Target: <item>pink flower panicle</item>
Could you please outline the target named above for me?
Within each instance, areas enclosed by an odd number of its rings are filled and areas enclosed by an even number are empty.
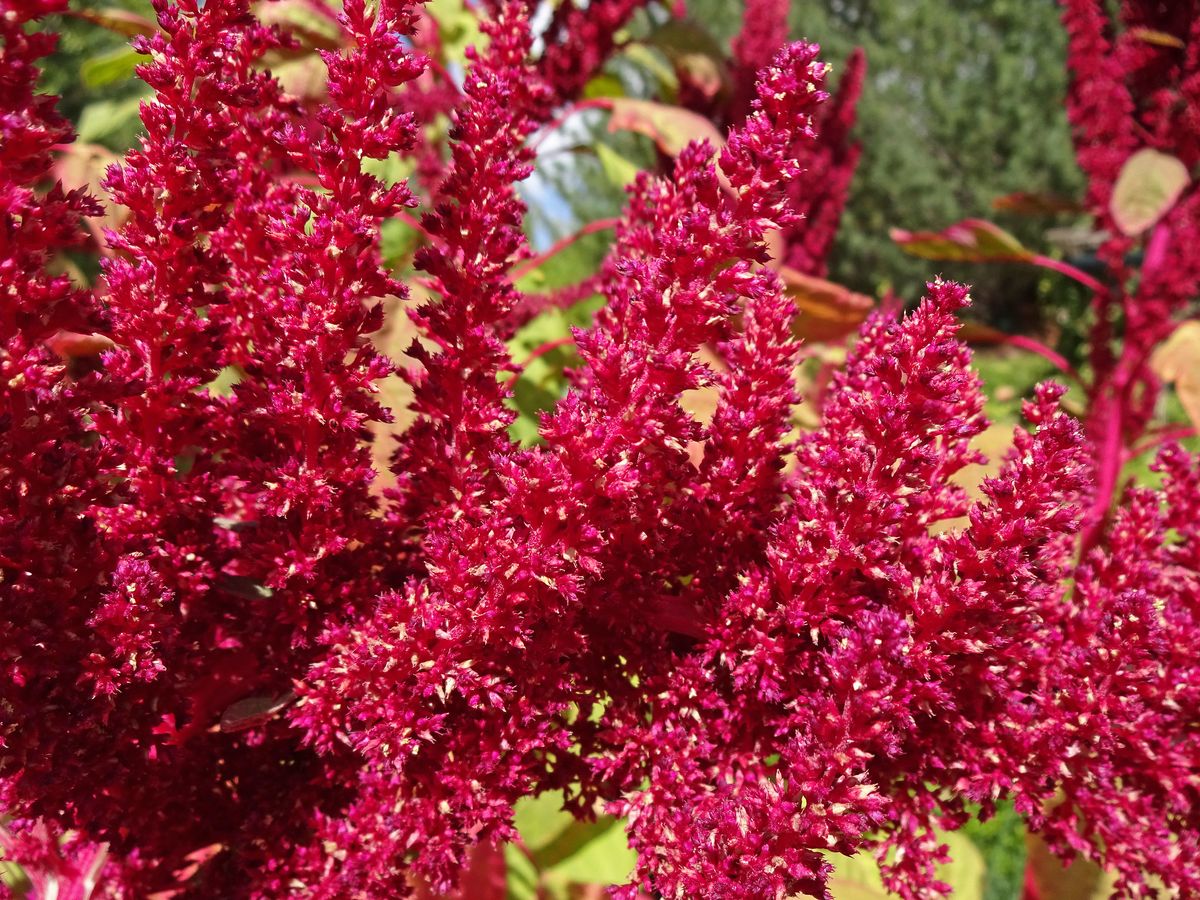
[[[549,89],[549,96],[557,105],[577,99],[590,79],[597,74],[613,53],[621,30],[637,11],[649,5],[648,0],[594,0],[584,5],[577,0],[569,0],[556,6],[549,22],[539,37],[544,46],[536,65],[539,76]]]
[[[1062,618],[1063,647],[1057,649],[1058,700],[1063,794],[1047,815],[1045,833],[1061,854],[1088,850],[1082,844],[1104,847],[1102,860],[1117,872],[1123,897],[1155,896],[1144,882],[1144,872],[1153,872],[1182,897],[1200,891],[1200,801],[1193,775],[1200,755],[1200,729],[1193,715],[1200,697],[1200,669],[1186,648],[1194,644],[1200,613],[1200,576],[1196,521],[1199,473],[1196,460],[1174,445],[1161,452],[1156,467],[1164,476],[1161,490],[1135,489],[1125,498],[1103,543],[1077,570],[1074,601]]]
[[[922,896],[933,886],[932,865],[940,850],[929,834],[946,811],[944,767],[955,757],[946,745],[967,722],[966,707],[978,684],[958,674],[963,652],[946,629],[955,616],[975,632],[960,643],[984,659],[1013,613],[979,626],[976,610],[960,609],[952,533],[930,534],[930,525],[965,512],[965,497],[949,478],[975,458],[967,442],[984,427],[977,379],[966,369],[966,351],[953,337],[953,311],[966,300],[963,288],[938,283],[921,309],[901,325],[879,317],[868,325],[844,376],[838,380],[821,429],[805,439],[790,494],[793,502],[773,528],[764,560],[742,571],[695,651],[651,689],[661,691],[648,716],[624,721],[617,734],[645,757],[631,771],[650,782],[617,806],[627,814],[645,885],[671,897],[783,897],[799,892],[823,897],[830,866],[821,851],[852,853],[863,845],[904,848],[889,872],[891,886],[905,896]]]
[[[58,252],[83,244],[82,217],[100,214],[98,204],[83,191],[65,192],[58,183],[46,189],[54,146],[72,140],[69,124],[56,113],[53,98],[34,95],[38,59],[52,51],[55,37],[43,32],[26,33],[29,24],[61,7],[61,3],[6,2],[0,6],[0,298],[0,497],[0,588],[5,596],[0,611],[5,632],[11,636],[0,650],[0,706],[26,711],[20,701],[30,680],[39,677],[38,646],[57,645],[60,623],[42,615],[45,596],[70,595],[83,588],[95,537],[86,523],[77,522],[77,512],[97,491],[94,466],[79,449],[85,428],[89,389],[72,377],[69,364],[51,349],[57,336],[81,337],[101,326],[100,311],[89,294],[76,288],[67,275],[50,275],[46,267]],[[9,728],[0,724],[0,749],[6,745]]]
[[[739,123],[752,113],[753,105],[757,97],[757,80],[759,71],[770,63],[778,51],[788,43],[788,14],[790,4],[785,0],[748,0],[745,5],[742,28],[733,40],[731,49],[732,61],[733,94],[729,103],[729,117],[732,122]]]
[[[803,218],[800,223],[783,232],[786,254],[782,257],[786,265],[800,272],[819,277],[827,275],[829,260],[862,151],[862,145],[852,137],[852,132],[856,119],[856,109],[866,76],[867,60],[862,48],[856,48],[848,58],[839,79],[837,90],[815,118],[815,129],[820,138],[802,159],[805,174],[794,182],[790,192],[793,207]]]
[[[814,131],[818,139],[801,141],[794,150],[804,172],[790,183],[789,198],[797,221],[782,231],[783,247],[779,260],[796,271],[819,277],[826,276],[829,257],[861,153],[861,146],[851,135],[855,121],[855,112],[866,75],[866,56],[859,47],[848,58],[835,95],[814,113]],[[728,119],[737,124],[749,113],[753,99],[756,74],[787,41],[789,4],[784,0],[751,0],[746,5],[743,28],[733,42],[733,94],[729,102]]]
[[[496,325],[509,314],[520,298],[507,275],[512,264],[529,253],[521,228],[525,208],[513,186],[532,172],[533,153],[522,144],[538,123],[537,113],[549,100],[549,90],[526,63],[532,39],[518,3],[505,3],[498,19],[484,26],[491,41],[485,58],[472,54],[473,63],[464,80],[465,99],[454,119],[451,165],[423,226],[436,242],[417,253],[416,266],[428,272],[441,301],[427,304],[413,315],[425,337],[437,346],[434,353],[415,343],[409,353],[423,369],[414,385],[417,423],[404,434],[395,459],[402,524],[421,525],[425,512],[439,510],[458,499],[468,503],[477,488],[467,480],[473,475],[486,478],[488,455],[507,444],[505,430],[515,417],[504,404],[508,392],[496,376],[511,365]]]
[[[362,798],[349,816],[354,828],[391,836],[396,852],[417,851],[416,866],[439,884],[448,883],[467,840],[510,835],[512,805],[519,796],[549,787],[567,788],[587,772],[570,748],[595,742],[594,724],[567,714],[628,683],[612,663],[624,651],[634,667],[643,665],[638,636],[614,624],[584,591],[632,597],[662,581],[649,566],[663,557],[660,542],[637,533],[656,522],[663,485],[693,477],[685,442],[697,427],[678,406],[678,395],[703,373],[688,361],[703,340],[726,332],[740,286],[757,281],[750,267],[766,228],[782,218],[782,183],[793,170],[785,151],[821,94],[804,88],[824,71],[811,47],[799,47],[783,58],[766,83],[767,108],[730,142],[721,162],[736,196],[724,195],[711,165],[712,150],[701,145],[686,150],[679,164],[678,187],[641,182],[642,192],[657,191],[657,207],[639,206],[651,220],[625,237],[609,307],[596,329],[578,336],[586,371],[576,389],[544,425],[546,449],[468,456],[461,465],[478,480],[491,470],[497,483],[477,496],[456,496],[441,527],[423,538],[428,576],[401,594],[385,596],[374,618],[338,638],[333,657],[314,672],[303,710],[309,720],[336,702],[345,707],[347,738],[368,761]],[[378,791],[403,792],[404,804],[387,812]],[[684,222],[669,219],[676,210],[688,210]],[[447,296],[443,302],[458,304],[475,298]],[[472,326],[466,315],[448,323]]]
[[[1137,444],[1153,417],[1162,386],[1150,367],[1150,356],[1200,290],[1200,264],[1190,249],[1200,235],[1200,191],[1193,181],[1161,218],[1140,235],[1122,234],[1111,210],[1114,187],[1126,162],[1137,151],[1150,149],[1176,157],[1191,172],[1200,162],[1200,121],[1195,114],[1200,97],[1200,12],[1192,3],[1164,4],[1125,1],[1116,20],[1100,0],[1062,0],[1064,21],[1068,34],[1068,64],[1072,78],[1067,102],[1079,163],[1089,180],[1087,201],[1100,229],[1109,235],[1098,253],[1107,270],[1104,289],[1093,300],[1095,323],[1090,344],[1091,366],[1097,374],[1089,395],[1089,436],[1100,449],[1098,490],[1084,543],[1093,546],[1115,495],[1121,448]],[[1129,260],[1135,248],[1143,251],[1140,270],[1135,272]],[[1113,329],[1120,322],[1120,342]]]

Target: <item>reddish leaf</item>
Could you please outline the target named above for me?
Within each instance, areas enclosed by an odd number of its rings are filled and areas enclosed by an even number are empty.
[[[505,900],[507,893],[507,865],[502,847],[493,843],[475,845],[468,853],[466,866],[462,869],[459,879],[458,889],[449,894],[438,893],[431,889],[427,882],[418,876],[410,875],[410,880],[418,900]]]
[[[978,262],[1003,261],[1029,261],[1036,257],[1034,253],[1026,248],[1012,235],[998,226],[985,220],[969,219],[952,225],[941,232],[912,232],[900,229],[891,229],[890,235],[908,254],[934,260]]]
[[[797,314],[793,320],[793,333],[806,340],[820,342],[839,340],[855,332],[866,319],[875,303],[870,297],[854,292],[839,284],[784,267],[779,273],[788,295],[796,306]]]
[[[682,108],[640,99],[624,98],[605,98],[595,101],[610,109],[612,114],[608,126],[611,132],[627,130],[642,134],[652,139],[663,153],[676,157],[692,140],[706,140],[717,150],[724,146],[725,138],[709,119]]]
[[[62,359],[69,360],[96,356],[103,352],[114,349],[116,345],[110,338],[99,334],[86,334],[64,330],[60,330],[45,341],[47,347]]]
[[[1068,866],[1054,856],[1039,836],[1030,833],[1027,838],[1028,856],[1025,892],[1026,900],[1103,900],[1111,895],[1113,878],[1089,860],[1077,859]]]
[[[149,19],[127,10],[115,8],[90,10],[73,10],[70,14],[76,17],[90,22],[122,35],[130,37],[154,34],[158,29],[156,23]]]
[[[462,876],[459,893],[463,900],[506,900],[507,866],[502,848],[494,843],[475,845],[469,853],[467,866]]]
[[[1027,192],[1015,192],[994,199],[992,205],[995,210],[1030,216],[1049,216],[1064,213],[1078,213],[1083,211],[1083,205],[1075,200],[1057,195]]]

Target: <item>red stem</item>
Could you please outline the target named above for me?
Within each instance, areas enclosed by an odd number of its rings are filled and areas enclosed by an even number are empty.
[[[538,358],[561,347],[574,344],[574,339],[569,337],[543,343],[532,351],[512,374],[507,383],[507,388],[511,390],[528,364]]]
[[[1041,255],[1036,255],[1029,261],[1033,264],[1042,267],[1071,278],[1080,284],[1099,294],[1107,293],[1107,287],[1100,281],[1066,262]]]
[[[1013,335],[1006,338],[1002,343],[1032,352],[1044,358],[1065,374],[1080,384],[1084,383],[1082,377],[1066,358],[1051,348],[1032,338],[1018,335]]]
[[[530,259],[515,269],[510,274],[511,280],[515,282],[543,264],[550,258],[567,248],[583,237],[598,232],[615,228],[620,222],[620,218],[607,218],[593,221],[585,225],[578,231],[559,240],[544,252]]]
[[[1127,457],[1133,458],[1143,454],[1167,442],[1193,437],[1197,434],[1196,430],[1193,426],[1176,425],[1165,427],[1149,434],[1143,442],[1131,448]]]

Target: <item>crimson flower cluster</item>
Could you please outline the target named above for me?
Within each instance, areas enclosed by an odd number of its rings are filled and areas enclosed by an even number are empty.
[[[408,294],[379,261],[379,227],[417,202],[407,186],[379,180],[369,163],[420,148],[422,117],[403,105],[425,68],[409,37],[421,27],[414,0],[346,1],[340,20],[350,49],[324,52],[329,98],[313,110],[286,93],[263,64],[291,39],[257,21],[244,0],[157,0],[157,32],[141,39],[145,137],[106,178],[106,190],[129,211],[94,291],[48,273],[95,201],[45,185],[52,146],[69,138],[50,101],[34,95],[35,61],[51,44],[24,26],[57,5],[0,0],[1,161],[0,542],[0,806],[11,816],[0,837],[35,877],[113,897],[382,898],[411,896],[414,875],[450,890],[472,845],[513,838],[517,800],[554,788],[580,819],[605,810],[625,817],[638,868],[620,894],[730,900],[826,895],[832,855],[875,852],[890,887],[911,900],[940,894],[934,866],[947,853],[935,834],[1008,797],[1062,854],[1084,853],[1116,870],[1121,897],[1200,893],[1200,667],[1187,651],[1200,635],[1200,467],[1177,448],[1162,454],[1163,490],[1134,492],[1102,540],[1080,557],[1077,538],[1093,494],[1089,445],[1051,383],[1038,388],[1003,468],[972,501],[956,478],[980,459],[970,443],[986,426],[979,382],[956,330],[967,289],[937,280],[913,314],[872,316],[828,393],[818,429],[796,438],[792,309],[768,252],[777,233],[800,234],[823,206],[796,201],[822,123],[827,69],[813,44],[789,44],[762,63],[753,95],[723,148],[689,144],[669,177],[638,176],[598,283],[606,302],[592,327],[575,332],[580,362],[532,447],[513,442],[508,334],[523,299],[510,273],[528,255],[518,186],[535,161],[527,139],[577,89],[550,50],[536,60],[527,2],[498,2],[457,89],[448,160],[433,185],[417,262],[428,301],[408,304],[419,336],[403,367],[373,348],[384,300]],[[376,383],[399,372],[412,385],[414,424],[398,432],[386,491],[372,463],[370,424],[388,420]],[[631,4],[563,4],[562,48],[578,15],[627,16]],[[65,343],[103,342],[100,359],[80,367],[51,352]],[[712,418],[690,415],[680,397],[702,387],[720,398]]]
[[[1067,108],[1074,132],[1077,160],[1088,181],[1088,207],[1106,238],[1098,254],[1105,268],[1104,283],[1093,299],[1095,323],[1090,342],[1090,361],[1096,377],[1089,391],[1089,434],[1098,452],[1097,490],[1087,542],[1098,539],[1100,523],[1117,492],[1122,449],[1133,445],[1145,434],[1162,387],[1149,365],[1154,348],[1170,334],[1178,318],[1200,291],[1200,263],[1191,248],[1200,237],[1200,190],[1193,180],[1169,210],[1144,235],[1123,234],[1110,209],[1121,168],[1134,153],[1148,149],[1175,157],[1191,173],[1200,162],[1200,6],[1193,2],[1163,3],[1124,0],[1115,19],[1105,5],[1087,0],[1062,0],[1064,23],[1068,33],[1068,67],[1072,75]]]
[[[788,189],[790,207],[797,216],[798,224],[783,228],[778,256],[783,265],[804,274],[823,278],[827,273],[827,265],[862,149],[851,135],[856,119],[856,109],[866,75],[867,59],[861,48],[856,48],[847,59],[835,93],[813,113],[816,140],[799,141],[793,149],[804,168],[800,176],[793,180]],[[727,116],[731,124],[739,124],[750,111],[755,97],[755,74],[770,62],[776,51],[787,42],[789,0],[746,0],[743,28],[733,45],[734,90]]]

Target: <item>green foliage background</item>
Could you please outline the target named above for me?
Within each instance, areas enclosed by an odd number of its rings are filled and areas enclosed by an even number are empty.
[[[831,277],[869,295],[890,288],[905,299],[915,299],[930,276],[938,273],[973,283],[977,312],[1000,327],[1037,327],[1048,309],[1080,305],[1073,288],[1027,267],[936,264],[906,256],[888,238],[888,228],[940,229],[969,216],[993,219],[1033,248],[1045,247],[1044,232],[1056,222],[994,212],[993,199],[1018,191],[1079,196],[1084,183],[1074,162],[1065,112],[1065,37],[1054,0],[792,0],[791,35],[819,42],[836,75],[855,46],[865,48],[869,75],[860,104],[856,132],[864,151],[832,261]],[[742,3],[725,0],[688,0],[689,11],[727,42],[740,27]]]

